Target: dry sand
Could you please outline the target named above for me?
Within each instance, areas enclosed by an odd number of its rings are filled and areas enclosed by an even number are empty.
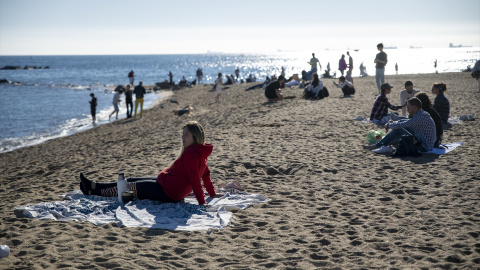
[[[354,98],[342,99],[340,90],[333,87],[332,79],[323,80],[330,91],[330,97],[320,101],[301,100],[302,88],[286,89],[284,95],[297,97],[273,104],[267,104],[262,90],[243,91],[252,84],[235,85],[223,91],[220,103],[214,103],[215,92],[210,92],[211,85],[201,85],[173,92],[173,98],[179,101],[181,107],[191,104],[194,108],[194,117],[178,117],[171,114],[177,105],[169,102],[146,111],[143,119],[132,120],[124,119],[80,133],[0,155],[0,243],[11,247],[11,255],[0,260],[1,269],[84,269],[97,268],[120,269],[265,269],[424,269],[472,269],[480,267],[480,222],[479,147],[480,121],[465,122],[445,132],[444,142],[465,142],[463,146],[443,156],[431,155],[401,159],[362,150],[366,134],[375,125],[356,123],[350,119],[360,115],[368,116],[377,91],[373,77],[353,78],[357,92]],[[59,200],[59,195],[79,188],[79,172],[99,181],[115,180],[117,172],[122,171],[128,176],[155,176],[176,157],[180,144],[181,127],[188,120],[199,120],[206,129],[208,140],[215,148],[209,160],[214,184],[236,180],[245,186],[250,193],[262,193],[272,200],[236,213],[236,220],[225,229],[212,233],[171,231],[141,228],[119,228],[114,225],[98,226],[89,223],[46,221],[14,216],[13,208],[29,204]],[[395,86],[389,100],[396,105],[400,102],[398,96],[406,80],[412,80],[416,88],[427,91],[433,100],[430,88],[434,82],[447,82],[452,115],[473,114],[480,118],[479,93],[469,73],[436,74],[386,76],[386,81]]]

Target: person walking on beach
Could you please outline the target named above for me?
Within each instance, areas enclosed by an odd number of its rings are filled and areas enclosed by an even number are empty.
[[[400,104],[405,104],[409,99],[413,97],[418,93],[420,92],[419,90],[415,89],[414,90],[413,83],[410,81],[406,81],[405,84],[405,89],[400,92]],[[406,117],[406,107],[402,107],[402,116]]]
[[[118,118],[119,106],[118,106],[120,102],[120,96],[122,92],[123,92],[121,88],[117,88],[114,95],[113,100],[114,111],[109,115],[109,120],[110,122],[110,118],[115,112],[116,114],[116,121]]]
[[[311,80],[312,77],[314,73],[318,72],[317,65],[318,64],[321,70],[322,68],[320,61],[315,57],[315,53],[312,53],[312,57],[308,63],[311,65],[311,69],[307,74],[307,80]]]
[[[384,47],[382,43],[377,44],[377,48],[380,52],[376,55],[374,62],[376,64],[375,69],[376,67],[376,75],[375,73],[377,86],[379,93],[381,90],[381,85],[385,83],[385,66],[388,62],[387,58],[387,54],[383,51],[383,47]]]
[[[338,68],[340,71],[342,76],[344,76],[344,72],[347,68],[346,59],[345,61],[345,56],[346,55],[342,54],[341,59],[339,61],[339,68]]]
[[[217,94],[215,100],[217,103],[219,100],[219,98],[222,92],[222,84],[223,82],[222,77],[222,73],[218,73],[218,76],[215,82],[215,86],[214,87],[216,91]]]
[[[348,50],[347,53],[347,54],[349,57],[348,70],[346,76],[346,80],[350,81],[353,85],[353,80],[352,76],[353,70],[353,59]]]
[[[127,179],[127,190],[133,192],[133,198],[154,200],[166,203],[178,203],[188,196],[193,191],[199,205],[206,205],[205,194],[202,187],[202,183],[208,194],[211,198],[224,196],[224,194],[216,193],[212,182],[208,165],[208,158],[213,149],[213,145],[205,143],[205,133],[203,128],[198,122],[190,121],[183,127],[182,140],[182,147],[180,156],[167,168],[163,169],[157,177],[140,177]],[[105,183],[100,183],[92,181],[87,178],[81,172],[80,177],[80,189],[84,195],[91,195],[107,197],[118,197],[117,182]]]
[[[134,85],[134,71],[132,70],[128,73],[129,83],[130,85]]]
[[[132,117],[133,105],[133,101],[132,94],[133,94],[131,90],[130,85],[127,85],[126,87],[125,96],[126,102],[127,114],[127,118],[131,118]]]
[[[143,116],[143,112],[144,96],[146,94],[146,90],[143,86],[143,84],[141,80],[138,85],[134,88],[134,92],[136,97],[135,102],[135,109],[134,116],[136,119],[138,105],[140,105],[140,118],[144,117]]]
[[[97,99],[94,94],[95,93],[91,93],[90,95],[92,99],[89,101],[90,105],[91,112],[92,118],[92,123],[95,124],[96,120],[96,111],[97,103]]]

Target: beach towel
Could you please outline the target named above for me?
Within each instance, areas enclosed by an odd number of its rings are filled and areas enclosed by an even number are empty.
[[[448,143],[440,145],[438,148],[435,148],[430,151],[426,152],[422,152],[424,153],[429,154],[439,154],[437,155],[445,154],[452,151],[458,147],[459,146],[463,145],[463,142],[456,142],[452,143]]]
[[[234,217],[232,211],[245,209],[251,205],[269,201],[263,194],[251,194],[240,191],[234,193],[228,192],[222,198],[208,198],[207,202],[211,207],[200,206],[194,196],[187,197],[183,203],[161,203],[149,200],[134,200],[125,204],[119,203],[117,197],[104,197],[83,195],[79,189],[63,195],[64,201],[45,202],[16,208],[14,211],[27,217],[39,219],[48,219],[62,221],[87,221],[97,225],[102,225],[114,222],[117,226],[136,227],[143,227],[159,229],[194,231],[207,231],[213,229],[221,229],[229,225]]]

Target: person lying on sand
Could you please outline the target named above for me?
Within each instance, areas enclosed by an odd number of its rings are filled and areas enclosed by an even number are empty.
[[[210,197],[220,197],[224,194],[216,194],[215,190],[210,177],[210,171],[207,164],[207,159],[213,149],[213,145],[205,143],[205,135],[203,127],[197,122],[191,121],[186,124],[183,129],[182,140],[182,150],[180,156],[167,168],[161,171],[157,178],[131,178],[128,180],[127,190],[133,192],[134,198],[155,200],[162,202],[179,202],[189,195],[192,191],[200,205],[206,204],[204,192],[202,188],[202,182]],[[80,186],[82,192],[86,195],[93,195],[107,197],[117,197],[117,183],[98,183],[87,179],[81,172],[80,177],[81,181]]]
[[[281,92],[281,88],[284,82],[285,81],[284,76],[280,75],[278,78],[278,80],[274,81],[269,84],[268,85],[265,90],[265,95],[267,98],[269,103],[270,102],[275,102],[283,99],[283,96]]]
[[[364,149],[373,150],[381,147],[385,148],[399,141],[402,135],[413,135],[417,141],[419,151],[426,152],[433,149],[435,141],[437,140],[435,124],[429,114],[422,109],[422,104],[419,99],[414,97],[408,100],[407,105],[407,110],[410,116],[410,119],[403,119],[385,124],[386,131],[392,128],[392,131],[376,144],[362,146]]]

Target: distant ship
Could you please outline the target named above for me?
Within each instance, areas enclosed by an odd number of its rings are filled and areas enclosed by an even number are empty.
[[[423,47],[417,47],[412,45],[408,48],[412,49],[416,49],[421,48]]]
[[[471,46],[464,46],[461,44],[457,45],[453,45],[453,43],[450,43],[449,46],[449,48],[454,48],[469,47],[473,47]]]
[[[385,46],[384,49],[397,49],[397,47],[395,46]]]

